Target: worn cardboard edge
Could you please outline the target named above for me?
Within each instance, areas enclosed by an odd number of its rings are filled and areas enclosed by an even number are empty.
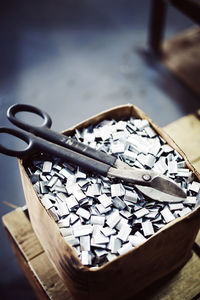
[[[131,104],[125,104],[127,105],[123,105],[117,106],[113,108],[105,110],[104,111],[89,118],[61,132],[64,134],[70,136],[74,134],[76,128],[77,129],[81,129],[90,125],[95,125],[102,121],[104,118],[105,120],[105,116],[110,119],[116,118],[114,119],[118,120],[122,120],[121,119],[122,112],[126,113],[126,118],[128,118],[128,116],[131,116],[132,112],[133,105]]]
[[[106,117],[108,114],[110,119],[114,118],[113,113],[115,114],[120,109],[123,116],[122,110],[127,108],[130,110],[129,115],[126,116],[126,118],[133,116],[136,117],[143,119],[147,119],[155,131],[173,148],[182,156],[185,161],[188,168],[194,173],[196,177],[200,182],[200,174],[193,166],[189,160],[186,155],[182,150],[164,129],[161,128],[150,118],[138,107],[134,105],[130,104],[125,104],[127,105],[123,105],[117,106],[112,109],[106,110],[84,121],[83,121],[72,127],[63,131],[63,134],[67,135],[71,135],[75,133],[75,129],[81,129],[90,125],[91,124],[95,125],[96,124],[105,119],[105,115]],[[177,218],[171,222],[167,224],[156,233],[147,240],[149,240],[162,231],[167,229],[167,228],[172,226],[176,223],[184,219],[186,219],[193,213],[200,210],[200,207],[198,207],[194,209],[193,210],[189,215]],[[109,262],[102,266],[97,269],[103,268],[105,265],[109,265],[113,262]],[[94,272],[98,271],[95,269],[90,270]],[[143,245],[143,242],[142,244],[134,248],[137,248]],[[120,121],[120,117],[120,116],[116,115],[118,116]]]
[[[109,119],[116,118],[114,119],[121,120],[120,115],[122,114],[123,116],[123,111],[126,112],[128,108],[129,112],[126,116],[126,118],[133,116],[144,119],[147,119],[155,131],[171,146],[181,155],[182,155],[189,169],[197,176],[198,180],[200,180],[200,175],[198,171],[196,170],[188,159],[186,155],[182,150],[164,129],[161,128],[150,118],[138,107],[134,105],[130,104],[125,104],[127,105],[121,105],[104,111],[77,124],[70,128],[63,131],[62,132],[63,134],[71,136],[75,133],[75,129],[81,129],[90,125],[95,125],[97,124],[108,116],[109,116]],[[119,112],[120,109],[120,114]]]
[[[36,191],[33,187],[31,182],[25,170],[24,171],[23,161],[19,159],[19,163],[20,171],[22,179],[22,184],[25,189],[28,188],[30,189],[31,188],[32,195],[36,198],[40,206],[44,211],[47,215],[48,217],[51,221],[54,226],[55,224],[55,230],[58,235],[64,240],[64,239],[59,229],[59,228],[54,220],[48,211],[49,210],[46,210],[44,206],[40,200]],[[69,251],[73,252],[76,257],[78,258],[76,252],[75,252],[73,247],[66,242],[65,243],[69,249]],[[23,181],[23,177],[25,177],[26,181],[26,182]],[[30,221],[31,219],[31,214],[29,211]],[[81,265],[81,268],[86,268],[86,267]],[[31,185],[26,185],[26,183],[27,182]],[[29,210],[29,204],[28,206],[28,212]],[[36,231],[36,234],[38,237],[37,233]],[[26,197],[26,192],[25,195]],[[79,262],[79,259],[78,260]],[[77,264],[76,265],[77,267]]]
[[[74,134],[75,129],[81,129],[90,125],[90,124],[94,125],[105,119],[108,114],[110,119],[114,118],[113,113],[115,114],[120,109],[123,116],[122,109],[130,109],[129,115],[126,116],[126,118],[133,116],[143,119],[147,119],[155,131],[173,148],[182,156],[185,161],[187,166],[195,175],[200,182],[200,173],[196,170],[188,159],[186,155],[175,142],[166,131],[162,129],[137,106],[130,104],[126,104],[128,105],[123,105],[115,107],[112,109],[106,110],[101,113],[82,122],[64,131],[63,130],[63,134],[70,135]],[[119,257],[126,256],[130,252],[140,247],[145,243],[152,239],[162,231],[164,231],[178,222],[185,220],[189,218],[191,214],[195,215],[200,213],[200,207],[196,207],[191,213],[186,216],[180,217],[167,224],[152,236],[145,242],[136,247],[128,252]],[[97,269],[91,269],[90,271],[94,272],[98,272],[98,270],[105,268],[105,266],[109,265],[113,263],[113,261],[111,261],[102,266]],[[115,260],[119,260],[118,256]],[[120,121],[120,115],[119,118]]]
[[[188,168],[193,172],[200,182],[200,175],[198,171],[194,168],[184,152],[180,148],[173,139],[150,118],[138,107],[129,103],[128,104],[117,106],[113,108],[106,110],[87,119],[61,132],[69,136],[73,135],[76,129],[81,129],[86,127],[92,124],[93,125],[97,124],[106,118],[110,119],[114,119],[121,120],[121,115],[125,115],[123,114],[126,113],[125,119],[129,118],[133,116],[137,118],[146,119],[148,120],[152,127],[165,141],[179,153],[184,159]],[[133,251],[137,248],[141,246],[148,241],[161,232],[172,226],[176,223],[182,221],[180,220],[186,219],[195,212],[200,210],[200,207],[196,207],[189,215],[177,218],[171,222],[167,224],[152,236],[145,242],[129,251]],[[81,264],[83,268],[92,272],[96,272],[101,269],[108,265],[112,264],[112,261],[96,269],[91,269]],[[71,246],[66,243],[78,259],[80,261],[78,257],[72,246]],[[20,171],[23,167],[23,161],[19,159]],[[38,200],[51,219],[52,217],[45,208],[42,204],[39,199]],[[61,237],[63,238],[58,228],[56,228]],[[30,181],[26,173],[25,171],[25,175],[29,181]],[[36,197],[38,197],[35,189],[34,191]],[[127,255],[123,254],[120,256]],[[54,224],[56,222],[53,220]]]
[[[64,131],[64,134],[72,135],[76,127],[79,129],[87,126],[90,124],[95,124],[106,118],[117,118],[121,119],[121,115],[125,115],[124,117],[128,118],[132,115],[139,118],[144,118],[148,120],[159,135],[164,138],[168,144],[178,151],[184,158],[188,166],[194,173],[199,180],[199,175],[187,159],[185,154],[181,151],[174,141],[162,130],[149,118],[138,108],[128,104],[111,109],[104,112],[88,119],[69,129]],[[85,277],[89,273],[93,274],[96,273],[100,273],[111,267],[117,261],[126,257],[129,253],[125,254],[97,269],[89,269],[86,267],[81,265],[80,261],[77,257],[73,250],[64,240],[60,233],[56,223],[48,213],[41,203],[35,191],[34,190],[35,197],[36,197],[40,207],[45,213],[51,221],[50,222],[54,224],[52,228],[53,228],[59,236],[58,240],[58,244],[62,244],[60,241],[63,240],[66,246],[60,248],[71,253],[69,254],[72,255],[72,268],[76,268],[76,271],[81,274],[79,271],[83,272]],[[186,220],[191,217],[199,214],[199,208],[197,208],[186,217],[179,218],[167,225],[144,243],[129,252],[134,252],[139,248],[144,246],[145,243],[150,243],[150,240],[154,238],[163,231],[166,231],[168,228],[181,221]],[[23,162],[19,159],[20,171],[22,176],[22,180],[25,175],[26,181],[23,185],[25,190],[28,189],[26,183],[29,182],[29,187],[31,195],[34,189],[25,171],[23,166]],[[51,254],[51,250],[45,248],[45,244],[43,249],[47,250],[47,253],[51,260],[53,259],[54,265],[59,272],[60,270],[54,262],[54,258]],[[40,233],[37,228],[36,232],[42,244],[44,243],[40,238]],[[66,275],[65,272],[60,272],[64,275],[62,277]],[[31,204],[27,207],[31,209]],[[33,225],[34,229],[38,226]],[[30,212],[30,217],[32,214]],[[84,277],[84,282],[86,279]],[[88,277],[87,281],[90,279]]]
[[[79,290],[85,295],[89,289],[86,280],[88,271],[86,267],[82,265],[74,249],[66,242],[62,236],[56,223],[44,207],[39,199],[37,194],[33,187],[31,182],[23,166],[23,162],[19,159],[19,164],[22,182],[23,187],[28,209],[31,222],[33,229],[48,257],[58,274],[62,279],[73,295]],[[81,290],[82,286],[81,284],[83,281],[85,285],[85,289],[83,291]],[[76,282],[76,285],[73,283]]]

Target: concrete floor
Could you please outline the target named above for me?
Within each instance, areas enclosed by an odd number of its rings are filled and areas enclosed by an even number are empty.
[[[71,0],[63,1],[8,1],[1,5],[0,24],[0,114],[1,126],[12,126],[6,119],[6,112],[9,106],[15,103],[26,103],[35,105],[46,111],[52,116],[54,129],[60,131],[67,128],[88,117],[114,106],[126,103],[131,103],[141,107],[158,125],[163,126],[199,108],[199,100],[169,72],[148,53],[147,37],[150,5],[150,0],[118,1]],[[2,226],[1,227],[0,239],[1,247],[0,264],[2,272],[0,279],[0,298],[5,299],[36,299],[19,269]],[[1,197],[0,210],[1,216],[12,210],[2,202],[7,201],[18,206],[23,206],[25,202],[16,159],[0,155],[0,185]],[[174,34],[190,26],[192,22],[170,7],[167,20],[166,37]]]

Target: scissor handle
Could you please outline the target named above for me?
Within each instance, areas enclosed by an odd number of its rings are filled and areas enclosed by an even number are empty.
[[[9,108],[7,112],[7,116],[10,121],[17,126],[24,130],[34,133],[35,129],[37,130],[39,128],[50,128],[52,124],[52,121],[49,115],[45,112],[36,107],[30,105],[22,104],[15,104]],[[22,121],[16,117],[16,114],[19,112],[30,112],[35,114],[38,115],[43,118],[43,122],[41,125],[37,126],[31,125]]]
[[[84,155],[61,146],[50,142],[39,137],[34,136],[30,133],[26,134],[26,133],[19,130],[14,129],[5,127],[0,128],[0,133],[7,133],[13,136],[15,136],[27,143],[27,147],[25,149],[18,151],[7,148],[0,144],[0,153],[20,158],[24,158],[29,155],[35,150],[40,151],[38,152],[48,153],[55,157],[59,157],[61,160],[78,165],[84,169],[90,171],[101,174],[101,175],[106,176],[110,166],[94,159],[88,157]]]
[[[74,151],[81,153],[111,166],[114,166],[117,157],[112,156],[100,151],[100,152],[73,139],[62,134],[60,134],[50,129],[52,122],[50,116],[45,112],[35,107],[30,105],[20,104],[15,104],[8,109],[7,114],[8,119],[13,123],[19,127],[23,129],[32,133],[38,137],[43,138],[43,139],[62,146],[63,147],[68,148]],[[24,112],[22,111],[32,112],[40,116],[44,119],[44,123],[40,126],[33,126],[23,122],[16,118],[16,113],[19,112]],[[32,140],[35,138],[31,136]]]
[[[21,158],[25,157],[25,156],[31,152],[32,152],[33,146],[33,141],[31,137],[27,134],[21,131],[19,131],[15,129],[5,127],[1,127],[0,129],[0,133],[6,133],[12,136],[14,136],[24,141],[27,145],[28,146],[24,149],[19,151],[17,150],[13,150],[6,147],[1,144],[0,145],[0,152],[7,155],[16,157]]]

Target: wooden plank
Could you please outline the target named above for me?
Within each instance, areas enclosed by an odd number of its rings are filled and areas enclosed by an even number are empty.
[[[27,261],[33,258],[38,255],[44,251],[35,234],[32,228],[31,224],[25,215],[24,211],[20,208],[17,209],[3,216],[2,221],[4,225],[10,233],[12,237],[16,243],[18,247],[25,257]]]
[[[186,155],[192,164],[200,174],[200,133],[199,135],[200,129],[200,110],[198,110],[195,114],[191,114],[187,116],[183,117],[176,121],[164,127],[164,129],[183,151]]]
[[[162,60],[165,65],[195,93],[199,96],[200,94],[200,28],[195,26],[195,27],[188,30],[179,34],[174,37],[164,41],[162,45]]]
[[[72,299],[67,288],[62,281],[58,275],[52,264],[49,260],[33,230],[32,226],[23,209],[19,208],[3,216],[2,220],[18,262],[22,270],[29,281],[34,290],[36,294],[38,299],[45,300],[43,299],[62,300],[68,300]]]
[[[44,252],[30,261],[29,264],[30,267],[33,271],[40,284],[46,292],[46,293],[50,299],[55,300],[59,299],[60,300],[72,300],[72,297],[67,288],[64,284],[62,280],[61,280],[52,264],[49,260],[45,252]]]
[[[200,246],[200,231],[199,231],[196,238],[195,242]]]
[[[5,228],[13,250],[20,267],[23,272],[25,276],[28,280],[36,295],[37,299],[44,300],[48,300],[49,298],[46,293],[45,288],[44,290],[40,283],[37,279],[35,275],[34,271],[31,270],[29,265],[26,259],[25,260],[26,253],[21,251],[18,246],[18,245],[13,238],[11,234],[8,230],[9,226],[9,223],[8,225],[8,229],[6,226]]]
[[[184,265],[184,267],[164,278],[160,280],[156,283],[145,290],[141,293],[136,296],[136,299],[163,300],[168,300],[172,299],[181,300],[185,300],[200,299],[199,295],[200,291],[199,277],[200,275],[200,261],[199,257],[194,252],[193,255],[189,261]]]

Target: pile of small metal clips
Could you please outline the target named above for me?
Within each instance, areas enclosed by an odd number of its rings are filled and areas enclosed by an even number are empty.
[[[194,180],[192,173],[185,165],[183,158],[160,137],[152,128],[147,120],[130,118],[129,120],[105,120],[95,126],[90,126],[80,131],[76,130],[73,138],[96,149],[116,156],[131,166],[150,169],[168,176],[177,182],[187,194],[186,201],[177,203],[162,203],[147,199],[136,189],[116,181],[112,181],[104,177],[83,172],[79,167],[63,163],[57,158],[52,158],[42,155],[34,161],[27,167],[27,171],[42,203],[57,223],[64,238],[75,249],[83,264],[92,267],[97,267],[138,246],[164,226],[178,217],[184,216],[191,212],[193,208],[199,204],[199,195],[200,183]]]

